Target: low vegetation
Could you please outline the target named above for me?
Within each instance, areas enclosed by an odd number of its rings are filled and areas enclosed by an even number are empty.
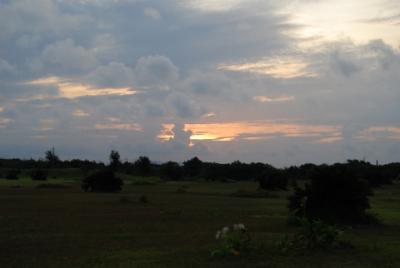
[[[333,267],[396,267],[400,265],[399,249],[400,199],[399,164],[376,165],[355,160],[333,165],[305,165],[280,169],[261,163],[242,163],[238,161],[228,164],[209,163],[193,158],[181,164],[173,161],[158,165],[143,155],[133,162],[121,162],[119,152],[111,151],[109,164],[80,160],[62,161],[53,149],[46,152],[44,160],[0,160],[0,174],[9,180],[0,180],[0,240],[0,262],[2,267],[320,267],[328,263]],[[378,215],[381,225],[364,224],[378,222],[372,215]],[[15,258],[22,252],[24,258]]]

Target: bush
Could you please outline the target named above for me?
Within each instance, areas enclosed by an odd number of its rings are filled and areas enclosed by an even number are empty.
[[[139,202],[144,204],[149,202],[149,201],[146,195],[141,195],[138,200],[139,200]]]
[[[214,257],[238,256],[250,251],[251,238],[244,224],[235,224],[229,228],[228,226],[224,227],[216,233],[216,239],[219,243],[216,249],[212,251],[211,255]]]
[[[123,182],[120,178],[115,176],[115,174],[112,169],[107,168],[102,170],[98,171],[93,174],[86,177],[83,181],[82,185],[82,189],[86,192],[117,192],[121,191],[123,183]]]
[[[371,193],[367,182],[359,179],[347,173],[345,169],[325,166],[317,168],[311,176],[311,184],[306,184],[304,189],[296,187],[293,194],[289,198],[289,208],[294,215],[298,217],[304,217],[308,219],[320,219],[332,223],[338,222],[345,223],[363,223],[368,218],[366,210],[370,207],[368,197]]]
[[[190,177],[195,177],[200,175],[203,167],[203,163],[199,158],[195,157],[191,159],[186,161],[183,163],[183,167],[185,174],[186,175]]]
[[[288,179],[285,173],[282,171],[278,169],[273,168],[269,168],[261,174],[258,178],[260,188],[267,190],[286,190],[287,188],[288,183]]]
[[[145,156],[140,156],[134,163],[134,168],[137,174],[143,176],[148,176],[150,173],[151,175],[151,162],[149,158]]]
[[[38,169],[36,170],[31,171],[30,176],[32,180],[37,180],[42,181],[47,180],[47,173],[45,171]]]
[[[160,169],[162,179],[171,180],[180,180],[182,177],[182,169],[179,164],[175,162],[169,161],[161,166],[161,171]]]
[[[299,228],[297,232],[291,237],[287,235],[278,243],[278,247],[282,252],[286,252],[290,250],[296,250],[329,249],[339,247],[344,243],[338,240],[343,233],[343,232],[334,226],[325,223],[319,220],[309,220],[304,218],[298,220]]]
[[[15,180],[19,179],[19,177],[20,171],[18,170],[8,170],[6,173],[5,178],[9,180]]]

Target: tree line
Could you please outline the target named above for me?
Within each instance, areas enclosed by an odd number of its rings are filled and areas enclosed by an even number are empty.
[[[337,163],[330,165],[325,164],[319,165],[309,163],[297,166],[292,166],[284,168],[276,168],[269,164],[260,162],[254,163],[247,163],[236,161],[229,163],[218,163],[201,161],[197,156],[181,163],[170,161],[163,163],[157,163],[153,162],[146,156],[141,156],[134,161],[122,161],[119,152],[114,150],[109,155],[109,164],[94,161],[77,159],[69,160],[61,160],[56,153],[54,148],[45,152],[45,159],[0,159],[0,177],[5,177],[7,172],[16,173],[21,170],[33,170],[66,169],[72,168],[81,170],[85,174],[110,166],[115,171],[121,173],[138,176],[157,176],[166,180],[181,180],[204,179],[214,181],[259,181],[262,188],[269,188],[286,189],[289,183],[294,183],[300,180],[309,180],[317,170],[323,169],[327,169],[333,172],[340,169],[345,171],[353,177],[365,180],[372,187],[378,187],[385,184],[389,184],[393,181],[400,178],[400,163],[393,163],[382,165],[374,164],[361,160],[349,160],[344,163]]]

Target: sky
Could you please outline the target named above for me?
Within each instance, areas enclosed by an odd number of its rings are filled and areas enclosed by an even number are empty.
[[[54,146],[61,159],[81,158],[106,161],[110,150],[118,150],[123,160],[131,161],[144,154],[154,161],[174,160],[180,162],[195,156],[205,161],[231,162],[237,160],[245,162],[265,162],[278,166],[298,165],[304,163],[331,163],[357,159],[384,163],[400,161],[400,3],[395,0],[121,0],[0,0],[0,158],[42,158],[45,151]]]

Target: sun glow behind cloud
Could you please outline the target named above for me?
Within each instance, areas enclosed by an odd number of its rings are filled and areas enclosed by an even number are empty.
[[[332,125],[312,125],[288,123],[278,123],[270,121],[258,121],[256,122],[241,122],[219,123],[201,123],[193,124],[189,123],[184,125],[184,131],[191,133],[190,140],[193,141],[217,141],[222,142],[242,140],[254,141],[257,140],[267,140],[279,137],[294,138],[311,138],[317,143],[330,143],[342,140],[342,126]],[[164,124],[158,138],[163,141],[167,141],[174,138],[174,124]]]
[[[294,31],[295,35],[305,39],[303,45],[315,45],[321,42],[330,41],[336,41],[345,38],[349,38],[357,43],[364,43],[374,39],[381,39],[395,47],[399,46],[400,38],[399,25],[397,24],[400,20],[393,21],[399,14],[399,9],[394,9],[395,1],[370,0],[355,1],[341,0],[325,0],[323,1],[296,1],[281,8],[281,12],[290,16],[292,23],[303,26]]]
[[[400,127],[394,126],[373,126],[375,127],[370,127],[365,130],[361,131],[357,137],[356,138],[360,140],[367,141],[375,141],[379,139],[392,140],[400,140]]]
[[[316,77],[318,74],[310,70],[309,69],[310,63],[303,59],[291,57],[273,57],[275,58],[270,58],[252,62],[247,62],[231,64],[223,64],[217,67],[220,70],[238,72],[243,72],[250,73],[261,74],[273,77],[273,78],[288,79],[300,77]]]
[[[295,99],[295,97],[293,96],[282,96],[276,97],[260,96],[256,96],[252,98],[254,99],[252,100],[263,103],[274,102],[283,102],[294,101]]]
[[[131,88],[127,87],[123,88],[97,88],[75,81],[71,81],[67,79],[63,79],[59,77],[51,76],[53,77],[46,77],[26,82],[25,84],[29,85],[44,86],[56,86],[59,91],[59,95],[56,97],[72,99],[87,96],[92,96],[115,95],[133,95],[137,92]],[[32,98],[35,99],[44,99],[51,98],[51,96],[47,96],[40,95]]]
[[[133,123],[112,123],[110,124],[96,124],[95,127],[96,129],[103,130],[119,130],[136,131],[142,131],[142,127],[140,125]]]

